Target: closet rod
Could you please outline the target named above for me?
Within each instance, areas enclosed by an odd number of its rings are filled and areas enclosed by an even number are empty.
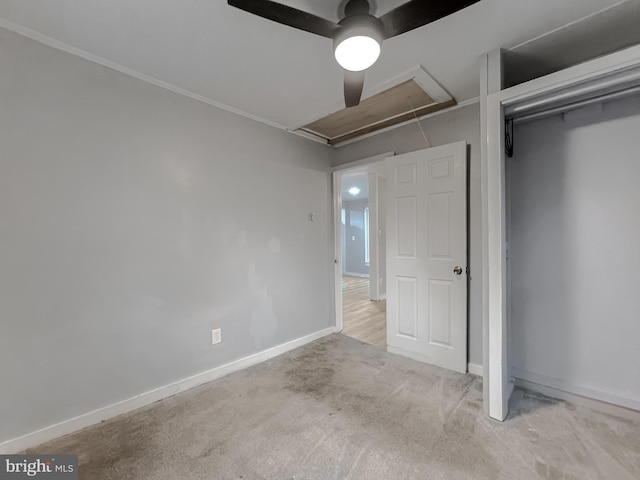
[[[620,91],[609,93],[583,100],[531,114],[518,117],[513,117],[514,124],[516,124],[535,120],[556,114],[576,109],[596,103],[615,100],[640,93],[640,86],[637,86]]]
[[[519,114],[525,114],[530,111],[561,102],[570,101],[571,98],[583,97],[605,91],[609,92],[614,91],[619,91],[621,86],[627,84],[635,86],[640,82],[640,68],[634,67],[603,77],[599,78],[574,86],[568,86],[557,91],[537,98],[505,107],[505,114],[509,117],[515,118]]]

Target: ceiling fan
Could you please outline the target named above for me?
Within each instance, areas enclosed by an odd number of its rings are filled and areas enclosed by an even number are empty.
[[[349,0],[345,6],[345,16],[337,24],[321,17],[269,0],[228,0],[229,5],[273,21],[328,38],[333,39],[335,58],[345,71],[344,80],[344,94],[346,107],[359,105],[364,83],[364,71],[375,63],[380,53],[382,41],[420,27],[456,12],[476,3],[481,0],[411,0],[377,18],[370,14],[370,6],[368,0]]]

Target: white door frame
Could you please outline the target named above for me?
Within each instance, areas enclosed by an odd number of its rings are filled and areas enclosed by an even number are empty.
[[[569,103],[587,92],[595,92],[599,86],[603,91],[615,84],[622,85],[629,77],[628,70],[640,66],[640,46],[635,46],[516,86],[487,95],[486,112],[487,137],[486,152],[482,159],[483,190],[482,195],[483,241],[483,269],[486,276],[483,285],[483,329],[486,340],[483,365],[484,381],[488,388],[484,397],[485,409],[492,418],[503,421],[508,413],[508,403],[512,389],[510,360],[508,356],[509,337],[508,333],[507,290],[505,250],[506,249],[505,234],[506,229],[504,167],[505,163],[504,142],[504,126],[505,110],[522,112],[529,111],[553,100]],[[519,148],[515,138],[515,149]]]
[[[342,182],[343,175],[357,173],[384,173],[385,169],[384,159],[396,155],[393,151],[385,153],[359,160],[335,167],[332,170],[333,206],[334,232],[334,298],[335,307],[334,314],[336,331],[340,332],[343,328],[342,276],[342,240],[341,236]],[[379,258],[378,252],[370,252],[378,258]],[[378,244],[376,241],[376,250]]]

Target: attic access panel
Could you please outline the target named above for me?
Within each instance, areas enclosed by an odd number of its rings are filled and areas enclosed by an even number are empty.
[[[370,133],[428,114],[456,105],[456,101],[439,87],[435,93],[429,94],[416,78],[409,78],[361,101],[358,106],[342,109],[298,128],[297,129],[325,140],[328,144],[333,145]]]

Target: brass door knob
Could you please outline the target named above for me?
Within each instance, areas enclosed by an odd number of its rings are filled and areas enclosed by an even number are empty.
[[[457,266],[453,268],[453,273],[457,275],[461,275],[463,272],[463,270],[461,266]]]

